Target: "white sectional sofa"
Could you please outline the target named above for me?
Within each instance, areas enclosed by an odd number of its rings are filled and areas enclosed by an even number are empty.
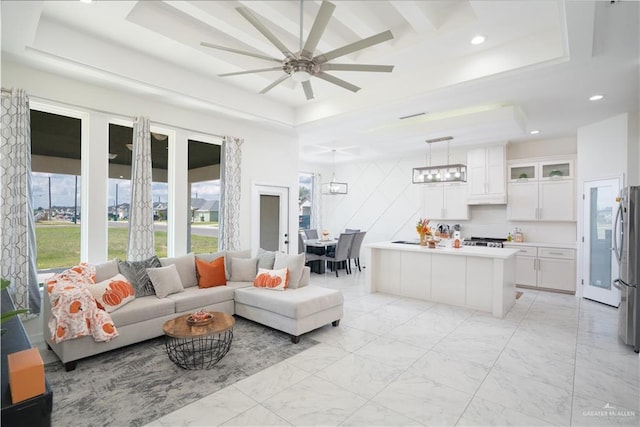
[[[239,315],[291,335],[292,342],[297,343],[301,335],[329,323],[337,327],[343,315],[343,297],[341,291],[309,285],[310,272],[308,267],[303,267],[301,276],[295,288],[290,287],[282,291],[253,287],[253,280],[234,281],[232,260],[237,257],[250,259],[248,251],[229,253],[202,254],[202,259],[209,260],[225,255],[225,264],[229,272],[226,286],[200,288],[194,281],[196,270],[193,253],[184,257],[160,259],[162,265],[176,265],[184,290],[160,298],[155,295],[137,297],[132,301],[110,313],[119,335],[116,339],[106,342],[96,342],[91,335],[55,343],[48,338],[48,345],[58,356],[68,371],[75,369],[77,360],[90,356],[163,335],[162,325],[172,318],[199,310],[216,311]],[[110,278],[119,273],[118,265],[114,260],[96,266],[96,283]],[[48,322],[51,315],[51,301],[45,291],[43,307],[44,313],[44,334],[47,338],[49,334]],[[274,257],[263,251],[256,261],[256,267],[268,267]],[[245,271],[244,279],[249,277]]]

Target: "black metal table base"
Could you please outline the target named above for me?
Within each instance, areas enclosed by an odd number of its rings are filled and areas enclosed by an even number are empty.
[[[190,370],[203,369],[208,369],[212,367],[226,355],[230,348],[233,337],[233,330],[230,329],[218,335],[205,336],[190,338],[177,338],[166,336],[165,347],[170,360],[184,369]]]

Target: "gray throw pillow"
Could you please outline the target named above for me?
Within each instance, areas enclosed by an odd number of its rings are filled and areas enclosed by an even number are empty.
[[[150,279],[146,271],[147,268],[161,267],[161,264],[157,256],[153,256],[143,261],[124,261],[118,260],[118,268],[121,274],[125,276],[134,287],[136,297],[155,295],[154,289]]]
[[[176,269],[181,281],[181,283],[184,288],[196,286],[198,281],[196,274],[195,260],[195,256],[192,252],[183,256],[171,258],[160,258],[160,262],[163,267],[170,265],[175,265]]]
[[[152,283],[155,293],[158,298],[166,298],[168,295],[184,291],[179,274],[175,264],[171,264],[167,266],[155,268],[147,268],[147,273]]]
[[[272,270],[275,262],[276,251],[267,251],[261,248],[257,251],[258,264],[258,268],[269,269],[267,270]]]
[[[277,252],[273,269],[278,270],[286,267],[289,271],[289,282],[287,287],[291,289],[295,289],[299,287],[305,263],[305,252],[298,255],[291,255]]]

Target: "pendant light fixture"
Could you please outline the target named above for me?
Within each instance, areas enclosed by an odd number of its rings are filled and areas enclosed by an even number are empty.
[[[431,183],[438,182],[466,182],[466,165],[462,164],[450,164],[449,159],[450,153],[449,148],[449,144],[453,137],[449,136],[445,137],[427,140],[425,141],[429,146],[428,166],[424,167],[413,168],[412,182],[415,184]],[[431,145],[432,143],[447,141],[447,164],[435,166],[431,166]]]
[[[343,182],[337,182],[335,175],[335,164],[336,150],[334,149],[332,150],[333,156],[333,170],[331,182],[322,184],[322,194],[331,195],[343,195],[348,193],[348,184]]]

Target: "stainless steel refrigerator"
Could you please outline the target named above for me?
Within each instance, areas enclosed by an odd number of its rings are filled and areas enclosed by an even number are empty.
[[[640,186],[625,187],[621,193],[619,206],[614,225],[614,252],[620,267],[620,277],[614,281],[614,285],[621,290],[621,300],[619,308],[619,316],[618,333],[623,342],[634,347],[634,351],[638,353],[640,349],[640,286]]]

